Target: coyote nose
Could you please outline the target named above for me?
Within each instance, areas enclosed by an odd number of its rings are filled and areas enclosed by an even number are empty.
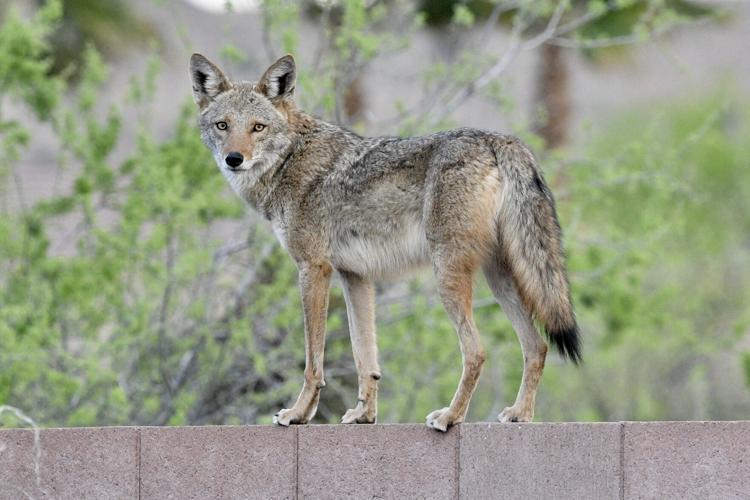
[[[226,156],[225,161],[227,165],[233,168],[237,167],[243,163],[244,159],[243,155],[238,152],[231,152]]]

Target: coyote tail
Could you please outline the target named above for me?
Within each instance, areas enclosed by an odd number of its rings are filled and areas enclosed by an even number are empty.
[[[549,340],[563,356],[578,364],[581,359],[579,332],[571,299],[568,279],[566,274],[560,226],[558,221],[553,197],[532,154],[519,140],[509,137],[499,137],[494,146],[498,166],[501,171],[502,195],[499,211],[498,228],[502,257],[510,270],[525,306],[536,320],[542,324]]]

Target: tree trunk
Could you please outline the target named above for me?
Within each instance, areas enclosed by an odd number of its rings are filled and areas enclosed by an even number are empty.
[[[571,106],[569,87],[569,73],[563,47],[544,43],[541,48],[540,59],[535,78],[535,84],[533,130],[544,139],[547,149],[555,149],[565,145],[569,137],[569,126]]]

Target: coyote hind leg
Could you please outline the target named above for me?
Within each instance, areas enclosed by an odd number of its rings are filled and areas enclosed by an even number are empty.
[[[378,381],[380,377],[380,369],[378,364],[374,312],[374,287],[371,282],[359,276],[345,272],[340,272],[343,285],[346,303],[349,328],[354,358],[357,371],[359,388],[357,406],[348,410],[342,418],[342,423],[375,423],[377,415],[377,399]]]
[[[515,403],[510,407],[505,408],[498,416],[498,420],[502,422],[530,422],[534,417],[535,397],[546,359],[547,345],[534,326],[531,316],[524,306],[510,273],[499,265],[493,263],[484,269],[485,276],[494,295],[508,317],[519,338],[524,359],[524,366],[522,379]]]
[[[474,391],[486,356],[472,315],[472,296],[473,274],[470,270],[453,271],[436,266],[437,270],[439,292],[446,310],[458,334],[462,356],[463,366],[461,378],[456,392],[449,407],[433,411],[426,418],[426,422],[429,427],[445,432],[451,425],[462,422],[466,415],[471,397]]]

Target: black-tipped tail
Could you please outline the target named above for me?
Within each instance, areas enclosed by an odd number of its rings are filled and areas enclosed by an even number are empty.
[[[571,328],[553,330],[545,329],[548,338],[550,342],[558,351],[562,357],[568,359],[578,366],[582,361],[580,339],[578,327],[575,325]]]

